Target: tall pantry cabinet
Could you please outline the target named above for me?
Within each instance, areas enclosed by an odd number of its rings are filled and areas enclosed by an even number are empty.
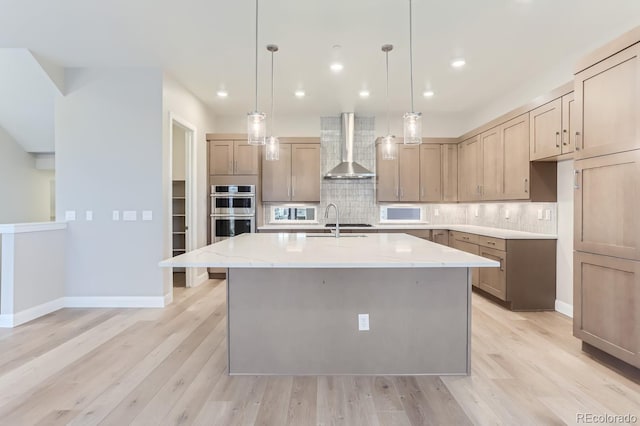
[[[575,94],[576,122],[572,137],[575,145],[574,252],[574,335],[586,343],[610,354],[636,367],[640,367],[640,204],[637,192],[640,175],[640,30],[635,30],[597,51],[581,63],[575,78]]]

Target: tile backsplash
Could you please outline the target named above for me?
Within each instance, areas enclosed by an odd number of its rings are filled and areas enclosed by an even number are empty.
[[[431,224],[466,224],[540,233],[557,234],[557,203],[497,202],[488,203],[414,204],[422,207],[424,220]],[[324,212],[328,204],[332,202],[339,206],[341,223],[366,223],[375,224],[379,222],[379,206],[376,201],[375,178],[359,180],[321,180],[321,199],[318,209],[318,218],[320,223],[335,222],[334,211],[330,213],[329,219],[324,220]],[[341,161],[341,124],[339,116],[321,118],[321,172],[323,176]],[[375,173],[375,117],[355,116],[354,160]],[[265,209],[265,223],[269,223],[269,209]],[[538,219],[540,212],[543,219]]]

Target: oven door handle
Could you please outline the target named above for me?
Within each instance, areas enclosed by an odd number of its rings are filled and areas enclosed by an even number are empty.
[[[253,218],[256,216],[253,214],[211,214],[210,217],[221,218],[226,218],[230,219],[237,218]]]
[[[210,194],[210,197],[221,198],[255,198],[255,194],[233,194],[217,193],[214,193]]]

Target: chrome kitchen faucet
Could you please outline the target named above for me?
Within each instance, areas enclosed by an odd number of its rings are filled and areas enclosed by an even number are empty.
[[[325,219],[328,218],[329,213],[329,209],[333,206],[335,208],[336,214],[336,222],[335,233],[335,237],[338,238],[340,237],[339,218],[339,210],[338,206],[334,203],[329,203],[325,211]]]

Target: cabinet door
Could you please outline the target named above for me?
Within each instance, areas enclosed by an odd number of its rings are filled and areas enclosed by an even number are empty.
[[[502,300],[507,300],[506,281],[506,252],[480,246],[479,249],[479,255],[486,258],[499,262],[500,266],[497,268],[479,268],[479,283],[478,287]]]
[[[211,141],[209,144],[209,175],[232,175],[234,170],[233,163],[234,145],[233,141]]]
[[[433,230],[432,233],[432,241],[439,244],[447,246],[449,245],[449,232],[446,230]]]
[[[320,144],[292,144],[292,164],[291,168],[292,172],[292,182],[291,201],[320,202]]]
[[[530,136],[529,125],[529,114],[527,113],[515,118],[501,125],[501,138],[503,141],[503,159],[504,163],[503,184],[503,199],[530,199],[530,173],[529,150],[529,140]]]
[[[420,145],[406,145],[402,144],[398,146],[399,172],[399,189],[400,195],[399,200],[405,202],[416,202],[420,201]]]
[[[640,150],[575,161],[574,234],[574,248],[577,250],[629,259],[640,260],[640,202],[637,193],[640,176]]]
[[[376,184],[377,202],[395,202],[399,200],[398,165],[399,164],[397,156],[392,160],[385,160],[382,156],[382,145],[378,144],[376,148]]]
[[[531,111],[530,114],[530,156],[531,160],[536,160],[550,157],[561,154],[562,107],[562,100],[559,98],[553,101]]]
[[[440,202],[442,199],[442,175],[441,164],[442,158],[441,149],[441,145],[433,144],[422,144],[420,147],[420,156],[419,161],[420,169],[419,173],[420,177],[420,201],[425,202]]]
[[[458,177],[459,201],[474,201],[480,199],[480,183],[479,174],[480,170],[479,166],[480,158],[480,137],[476,136],[460,143],[458,153]]]
[[[442,158],[441,162],[442,172],[442,201],[447,202],[454,202],[458,200],[458,149],[457,144],[446,144],[442,146]]]
[[[279,149],[279,159],[276,161],[267,161],[263,154],[262,161],[262,201],[267,202],[291,201],[291,144],[280,144]]]
[[[640,65],[639,60],[640,44],[636,44],[579,73],[575,77],[576,121],[577,128],[576,158],[586,158],[640,148]]]
[[[606,256],[595,255],[576,251],[574,255],[574,317],[573,322],[574,336],[615,356],[630,364],[640,367],[640,263]]]
[[[499,126],[485,132],[480,135],[481,147],[481,175],[482,177],[480,190],[482,199],[487,200],[497,200],[502,197],[503,189],[502,183],[504,170],[503,165],[504,163],[502,141]]]
[[[259,151],[257,146],[248,144],[246,141],[234,141],[234,174],[239,175],[258,175],[258,159]]]
[[[562,147],[561,152],[564,154],[574,152],[575,135],[577,130],[576,125],[576,107],[574,94],[573,92],[562,97]]]

